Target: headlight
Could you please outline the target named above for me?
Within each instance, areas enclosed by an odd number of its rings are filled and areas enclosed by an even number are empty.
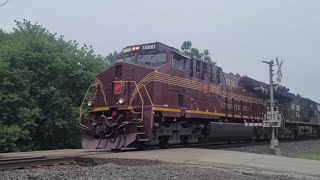
[[[125,100],[123,99],[125,98],[120,98],[118,102],[119,104],[123,104]]]
[[[93,101],[89,101],[88,104],[89,107],[93,106]]]

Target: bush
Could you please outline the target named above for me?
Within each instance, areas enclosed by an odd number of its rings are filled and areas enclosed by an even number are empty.
[[[25,20],[22,22],[16,22],[16,26],[11,33],[0,30],[0,114],[1,139],[0,151],[5,152],[31,149],[35,150],[65,148],[80,148],[79,131],[77,124],[78,112],[77,110],[80,105],[85,92],[88,86],[93,83],[96,74],[106,68],[109,64],[106,58],[99,55],[95,55],[93,50],[85,45],[79,48],[76,41],[65,41],[62,36],[58,37],[40,25]]]

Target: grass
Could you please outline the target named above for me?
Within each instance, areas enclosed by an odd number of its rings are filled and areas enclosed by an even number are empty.
[[[290,157],[297,158],[305,159],[314,160],[319,160],[320,162],[320,154],[295,154],[297,155],[293,155]]]

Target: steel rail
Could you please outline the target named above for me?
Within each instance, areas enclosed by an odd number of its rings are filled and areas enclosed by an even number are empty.
[[[42,166],[57,165],[62,164],[66,164],[75,163],[76,161],[76,157],[23,157],[21,158],[17,158],[1,159],[0,162],[0,170],[1,170],[22,169],[31,167]]]

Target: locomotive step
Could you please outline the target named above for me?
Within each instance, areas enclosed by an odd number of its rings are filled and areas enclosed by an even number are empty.
[[[145,135],[145,132],[139,132],[136,134],[141,135]]]
[[[148,139],[139,139],[140,142],[147,142],[151,140]]]
[[[144,126],[137,126],[137,128],[144,128]]]

